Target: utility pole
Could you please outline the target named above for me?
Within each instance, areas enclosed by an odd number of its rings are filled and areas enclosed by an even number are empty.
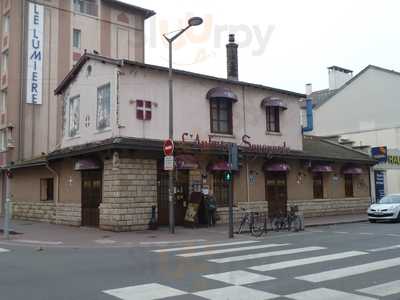
[[[169,140],[173,141],[173,94],[173,78],[172,49],[173,51],[172,44],[174,40],[175,40],[187,30],[192,27],[201,25],[204,21],[199,17],[193,17],[188,20],[188,25],[184,28],[178,31],[171,37],[168,33],[163,35],[169,44],[169,73],[168,77],[169,83]],[[175,212],[174,197],[173,174],[173,170],[169,170],[169,174],[168,187],[169,195],[168,199],[169,203],[169,225],[170,233],[175,234]]]
[[[228,149],[229,161],[228,159],[229,170],[227,174],[225,179],[228,181],[228,186],[229,206],[229,238],[233,238],[234,237],[233,204],[233,171],[239,170],[238,169],[238,149],[237,144],[232,143],[228,145]]]

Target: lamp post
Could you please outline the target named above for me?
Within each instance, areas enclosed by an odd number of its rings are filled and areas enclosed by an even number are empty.
[[[184,29],[178,30],[176,34],[171,37],[170,38],[168,33],[164,34],[164,38],[168,41],[169,45],[169,139],[173,141],[173,80],[172,57],[172,44],[174,40],[175,40],[187,30],[191,27],[200,25],[203,23],[203,19],[199,17],[193,17],[188,20],[188,24]],[[173,177],[173,170],[169,170],[169,185],[168,183],[169,188],[169,228],[171,233],[175,233],[175,227],[174,204]]]

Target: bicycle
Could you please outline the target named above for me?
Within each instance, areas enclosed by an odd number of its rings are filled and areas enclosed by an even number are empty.
[[[240,225],[238,230],[238,234],[241,234],[247,223],[251,234],[252,235],[256,237],[260,237],[263,233],[267,233],[266,226],[266,219],[265,217],[263,218],[261,213],[257,212],[245,211],[247,210],[243,208],[240,210],[244,211],[244,214],[240,222]]]
[[[271,226],[274,231],[279,231],[285,229],[289,231],[293,231],[297,232],[301,230],[302,228],[302,222],[301,218],[297,215],[298,210],[298,206],[291,206],[289,211],[288,211],[286,215],[283,214],[281,210],[277,216],[271,219]]]

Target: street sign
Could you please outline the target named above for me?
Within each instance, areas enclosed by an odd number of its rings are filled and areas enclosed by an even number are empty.
[[[169,139],[165,141],[164,144],[163,148],[165,156],[172,156],[174,151],[174,144],[172,140],[170,139]]]
[[[170,156],[165,156],[164,159],[164,170],[166,171],[170,171],[174,169],[174,157],[169,155]]]

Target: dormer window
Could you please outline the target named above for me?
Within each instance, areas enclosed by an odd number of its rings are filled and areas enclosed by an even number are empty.
[[[261,102],[261,106],[266,109],[266,131],[268,132],[275,133],[279,133],[280,131],[280,119],[281,111],[286,110],[287,106],[285,102],[278,98],[274,97],[267,97]]]
[[[237,102],[237,97],[230,89],[222,87],[217,87],[210,90],[207,94],[207,98],[210,102],[210,125],[211,133],[224,134],[233,135],[233,129],[232,110],[233,102]]]

